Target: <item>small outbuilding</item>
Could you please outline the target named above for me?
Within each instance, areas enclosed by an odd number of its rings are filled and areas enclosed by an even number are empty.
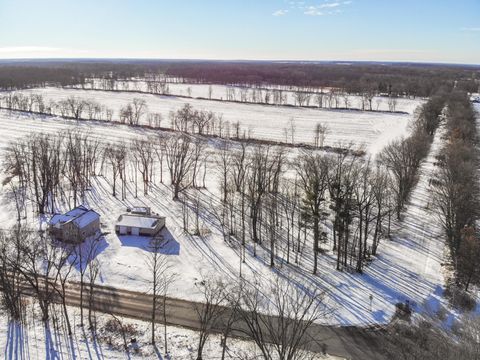
[[[55,239],[69,243],[80,243],[84,241],[89,237],[101,232],[100,231],[100,216],[97,212],[82,205],[77,207],[64,214],[54,214],[48,223],[50,233]]]
[[[127,209],[127,213],[120,215],[115,226],[115,230],[117,234],[122,235],[151,236],[157,235],[165,226],[165,222],[166,218],[158,215],[151,212],[150,208],[144,207],[136,207]]]

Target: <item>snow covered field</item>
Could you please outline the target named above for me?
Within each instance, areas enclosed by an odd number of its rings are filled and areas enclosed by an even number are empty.
[[[328,293],[327,302],[333,314],[324,320],[324,323],[346,325],[365,325],[375,323],[387,323],[394,313],[396,303],[403,302],[407,299],[420,305],[426,302],[440,301],[443,282],[441,263],[443,258],[443,246],[442,233],[432,212],[428,181],[433,169],[434,157],[441,144],[440,133],[437,133],[429,156],[422,166],[420,182],[413,194],[404,219],[400,224],[396,224],[393,241],[384,240],[379,247],[379,255],[362,275],[335,271],[335,254],[328,253],[320,257],[319,275],[315,276],[309,271],[291,264],[281,266],[273,270],[268,267],[268,253],[260,251],[257,259],[248,254],[242,272],[247,279],[259,278],[266,285],[278,274],[295,282],[325,289]],[[135,200],[133,184],[129,183],[125,202],[111,195],[111,179],[96,177],[88,194],[86,203],[100,213],[103,231],[109,232],[98,256],[101,266],[100,283],[140,291],[147,290],[147,279],[149,275],[144,262],[148,240],[136,237],[118,237],[112,229],[117,218],[128,206],[145,205],[167,217],[167,228],[163,234],[169,241],[163,251],[178,278],[171,288],[170,295],[190,300],[199,300],[200,296],[196,283],[204,277],[214,275],[233,280],[238,278],[240,262],[237,249],[224,242],[219,230],[211,228],[212,233],[202,238],[185,234],[182,229],[181,205],[171,200],[172,194],[169,186],[157,184],[153,186],[148,196],[141,195]],[[81,122],[4,111],[0,111],[0,152],[10,142],[34,132],[54,133],[77,127],[105,141],[120,141],[155,133],[142,129],[133,129],[127,126],[103,123]],[[2,228],[7,228],[15,223],[12,199],[7,199],[7,189],[2,188],[0,194],[0,209]],[[128,101],[131,95],[94,92],[113,104]],[[209,196],[217,191],[217,184],[209,183],[203,193]],[[66,96],[69,91],[46,89],[46,94]],[[153,96],[146,96],[150,101],[149,106],[154,106],[164,100]],[[357,137],[362,137],[361,133],[357,131]]]
[[[284,99],[283,104],[296,105],[295,91],[288,88],[284,89],[274,86],[270,86],[263,88],[252,88],[236,86],[180,83],[167,83],[169,94],[173,95],[207,99],[225,100],[233,96],[233,100],[237,101],[241,101],[243,95],[248,101],[252,101],[253,95],[258,99],[265,100],[266,89],[271,90],[282,90],[281,94]],[[397,98],[395,111],[412,113],[418,105],[423,102],[421,99],[413,99]],[[142,80],[134,81],[117,81],[118,90],[141,91],[149,91],[146,82]],[[382,97],[378,96],[373,98],[372,105],[372,110],[389,111],[388,101],[388,97]],[[347,95],[347,102],[348,108],[358,109],[362,108],[361,97],[356,95]],[[308,105],[313,106],[317,106],[316,95],[315,91],[310,89],[302,89],[312,94]],[[338,95],[337,107],[342,108],[347,107],[345,103],[345,96]],[[324,107],[329,107],[328,93],[330,89],[324,88]],[[273,103],[273,95],[270,95],[270,103]],[[335,102],[332,101],[331,107],[335,107]],[[97,79],[97,89],[99,87]],[[88,83],[85,88],[88,89]]]
[[[329,130],[326,136],[324,145],[335,146],[348,144],[352,143],[357,148],[362,147],[371,154],[375,154],[393,139],[408,133],[408,124],[413,114],[399,114],[342,110],[329,110],[283,107],[202,100],[179,98],[174,97],[123,92],[112,92],[51,88],[30,90],[30,92],[40,93],[47,99],[51,99],[56,101],[73,96],[86,99],[92,99],[115,110],[114,118],[118,118],[118,110],[136,98],[140,98],[146,101],[150,112],[162,113],[163,119],[163,126],[170,126],[169,113],[178,110],[189,102],[195,109],[212,111],[218,114],[223,114],[223,120],[229,122],[232,129],[234,123],[239,122],[241,126],[241,132],[245,131],[250,133],[253,138],[281,141],[285,141],[285,133],[284,129],[289,127],[290,119],[294,119],[296,128],[294,141],[312,144],[314,140],[314,129],[317,123],[327,124]],[[412,100],[411,106],[418,106],[418,102]]]

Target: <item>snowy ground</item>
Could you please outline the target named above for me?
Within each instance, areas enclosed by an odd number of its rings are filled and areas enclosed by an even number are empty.
[[[118,112],[121,107],[131,102],[133,98],[141,98],[146,100],[150,112],[162,113],[164,119],[162,126],[170,126],[169,113],[178,110],[189,102],[195,109],[212,111],[218,114],[223,114],[223,120],[229,122],[233,132],[233,124],[237,122],[241,123],[241,133],[246,132],[254,138],[281,141],[285,141],[285,129],[289,127],[290,119],[294,119],[296,129],[294,141],[312,144],[314,139],[314,129],[317,123],[327,124],[329,130],[326,136],[324,145],[335,146],[353,143],[355,147],[362,147],[371,154],[375,154],[392,140],[408,133],[408,124],[413,115],[345,110],[333,110],[284,107],[250,104],[243,104],[215,101],[179,98],[175,97],[123,92],[112,92],[51,88],[30,90],[30,92],[41,93],[47,99],[52,99],[56,101],[72,96],[88,99],[93,99],[115,111],[114,117],[118,119]],[[411,99],[410,107],[417,106],[419,102]]]
[[[241,92],[245,94],[247,101],[252,102],[252,96],[254,91],[257,98],[264,101],[267,88],[271,90],[280,88],[274,86],[270,86],[262,88],[251,88],[235,86],[180,83],[168,83],[169,94],[174,95],[208,99],[225,100],[229,98],[227,93],[234,94],[233,100],[237,101],[241,101]],[[420,98],[415,99],[397,98],[396,111],[412,113],[422,101]],[[118,81],[118,90],[141,91],[148,91],[147,82],[140,80],[134,81]],[[388,97],[374,97],[372,104],[372,110],[389,111]],[[294,105],[298,105],[295,96],[295,91],[288,89],[282,89],[283,104]],[[361,97],[356,95],[347,95],[348,108],[358,109],[362,109]],[[309,104],[309,106],[317,106],[316,97],[316,92],[321,90],[303,89],[303,91],[312,93]],[[345,108],[345,96],[338,96],[337,108]],[[323,100],[324,106],[328,106],[328,92],[331,90],[325,87],[322,92],[326,93]],[[274,102],[272,94],[270,97],[270,103]],[[334,101],[330,107],[335,107]],[[211,97],[209,92],[211,88]]]
[[[384,240],[379,249],[379,255],[362,275],[335,271],[335,254],[329,253],[320,257],[320,275],[312,276],[308,262],[303,268],[286,264],[272,271],[268,266],[268,253],[260,251],[257,259],[248,254],[242,272],[249,280],[255,276],[264,281],[266,287],[277,274],[288,278],[295,282],[323,288],[328,291],[327,302],[333,313],[324,323],[347,325],[365,325],[375,323],[388,323],[395,310],[395,304],[408,299],[418,304],[436,301],[441,297],[443,278],[441,265],[444,247],[441,230],[432,211],[428,180],[432,174],[434,157],[441,145],[440,133],[437,133],[429,156],[422,166],[420,182],[414,192],[403,221],[396,225],[393,241]],[[146,205],[163,215],[167,215],[167,228],[163,235],[170,240],[163,250],[177,276],[170,295],[190,300],[200,300],[200,295],[195,282],[206,276],[215,275],[234,280],[239,276],[239,263],[238,250],[224,242],[218,229],[211,228],[211,234],[202,238],[185,234],[182,230],[181,206],[171,200],[171,191],[168,186],[159,184],[153,186],[149,195],[144,197],[140,190],[138,199],[134,198],[133,183],[129,185],[125,202],[111,196],[111,180],[101,177],[93,179],[92,189],[87,195],[87,204],[100,213],[103,231],[109,232],[98,257],[101,265],[100,283],[141,291],[147,290],[148,273],[144,261],[146,254],[147,239],[131,237],[118,237],[113,230],[114,222],[127,206]],[[121,141],[129,138],[151,134],[148,130],[130,128],[126,126],[101,123],[77,123],[73,121],[0,111],[0,151],[11,141],[27,135],[32,131],[53,133],[77,126],[93,135],[108,141]],[[2,229],[12,225],[15,219],[8,214],[14,213],[14,205],[7,198],[7,189],[3,188],[0,193],[0,209]],[[216,184],[208,184],[205,193],[216,190]],[[118,97],[107,92],[106,96]]]
[[[28,360],[36,360],[45,359],[52,360],[91,359],[169,359],[165,355],[163,328],[160,323],[157,327],[157,349],[150,345],[150,327],[149,323],[128,319],[121,319],[123,326],[129,329],[127,333],[127,340],[129,347],[129,353],[123,352],[123,341],[120,333],[105,330],[105,325],[114,318],[109,315],[97,314],[97,335],[95,339],[86,327],[80,327],[80,314],[78,309],[74,308],[69,309],[74,334],[71,341],[62,321],[52,321],[48,331],[41,321],[38,307],[32,304],[28,304],[27,309],[35,311],[36,317],[28,316],[26,325],[10,322],[4,315],[0,313],[0,349],[3,350],[4,359],[13,360],[23,359]],[[190,330],[169,326],[167,331],[168,351],[171,359],[191,360],[196,359],[198,336],[196,332]],[[255,359],[258,354],[253,342],[233,338],[228,340],[228,348],[226,359]],[[213,360],[221,358],[220,335],[212,335],[206,343],[203,354],[204,358]],[[314,355],[313,359],[340,359],[330,356]],[[129,343],[132,338],[137,339],[135,344]]]

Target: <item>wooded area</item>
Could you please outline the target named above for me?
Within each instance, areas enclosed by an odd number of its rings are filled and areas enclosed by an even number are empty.
[[[89,77],[120,79],[136,77],[144,78],[152,74],[164,74],[178,82],[186,82],[256,86],[273,85],[312,88],[331,87],[344,89],[349,93],[360,93],[368,91],[390,94],[425,97],[432,95],[440,88],[464,90],[470,92],[478,91],[480,75],[480,69],[474,66],[427,64],[391,63],[384,64],[355,62],[351,63],[279,62],[239,62],[144,60],[64,61],[56,60],[18,62],[9,61],[0,66],[0,89],[10,90],[36,86],[44,86],[48,83],[62,85],[82,84]]]

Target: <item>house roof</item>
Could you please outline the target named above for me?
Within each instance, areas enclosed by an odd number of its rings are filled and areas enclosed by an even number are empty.
[[[88,225],[94,221],[100,218],[100,215],[96,212],[82,205],[81,205],[63,214],[56,214],[50,219],[49,224],[59,229],[62,225],[73,221],[78,227],[82,228]]]
[[[156,216],[141,216],[126,214],[124,214],[119,217],[116,225],[119,226],[142,228],[154,229],[157,225],[159,220],[164,218]]]
[[[99,219],[100,215],[93,210],[89,210],[81,215],[74,219],[75,224],[81,228],[88,226],[91,223]]]

